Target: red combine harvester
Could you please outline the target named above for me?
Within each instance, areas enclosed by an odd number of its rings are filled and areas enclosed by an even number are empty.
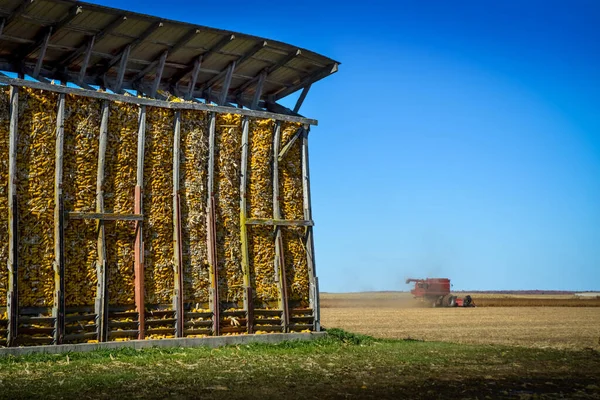
[[[450,294],[450,280],[446,278],[413,279],[411,278],[406,280],[406,284],[413,282],[415,282],[415,286],[411,291],[414,297],[432,305],[434,307],[474,307],[475,305],[472,300],[471,296],[467,295],[464,299]]]

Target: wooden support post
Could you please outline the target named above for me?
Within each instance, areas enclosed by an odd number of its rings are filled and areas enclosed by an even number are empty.
[[[120,93],[125,74],[128,60],[131,48],[129,44],[122,53],[119,68],[117,75],[117,78],[114,90],[115,93]]]
[[[193,97],[194,90],[196,86],[198,75],[199,74],[202,62],[202,56],[200,56],[195,60],[194,67],[194,68],[191,74],[190,79],[188,86],[188,90],[186,96],[186,100],[191,100]]]
[[[85,53],[84,59],[81,65],[78,77],[78,84],[83,84],[85,81],[85,76],[87,68],[95,42],[95,40],[96,36],[92,36],[87,45],[87,47]]]
[[[218,270],[216,244],[216,220],[214,190],[214,175],[215,153],[215,141],[216,119],[215,113],[209,113],[209,144],[208,175],[207,190],[208,194],[207,201],[207,244],[208,262],[210,267],[209,272],[211,285],[210,290],[209,306],[213,314],[213,323],[212,327],[213,335],[220,336],[220,303],[219,299]]]
[[[8,276],[7,311],[8,315],[7,338],[7,346],[14,346],[17,335],[19,307],[18,302],[18,227],[17,181],[17,149],[18,127],[18,87],[10,86],[10,114],[9,137],[9,161],[8,184],[8,237],[9,241],[8,246]]]
[[[247,316],[247,326],[249,334],[253,333],[253,314],[252,303],[253,297],[250,277],[248,240],[246,220],[247,218],[247,183],[249,135],[249,121],[248,117],[244,117],[242,123],[242,143],[240,191],[240,225],[242,266],[244,294],[244,306]]]
[[[54,199],[55,203],[54,218],[54,256],[55,294],[52,315],[55,319],[54,344],[62,344],[65,330],[65,275],[64,240],[64,225],[63,192],[62,186],[63,180],[63,158],[64,136],[65,94],[59,94],[56,128],[55,167],[55,178]]]
[[[53,31],[52,27],[50,27],[44,38],[39,52],[37,61],[32,76],[35,78],[37,78],[41,70],[45,56],[46,51],[49,43],[49,41],[52,35]]]
[[[309,91],[311,87],[311,84],[310,84],[306,86],[301,93],[301,94],[297,101],[293,110],[294,113],[298,113]]]
[[[155,97],[159,88],[166,61],[168,55],[168,51],[165,51],[161,56],[158,64],[154,81],[153,85],[151,90],[150,97]]]
[[[318,285],[318,281],[316,274],[314,251],[313,228],[311,225],[306,228],[306,242],[307,262],[309,277],[309,302],[314,314],[314,331],[320,331],[320,311]],[[302,170],[303,192],[303,200],[304,216],[305,220],[312,220],[312,209],[310,191],[310,174],[309,163],[308,142],[309,126],[304,126],[302,138]]]
[[[138,312],[138,339],[144,339],[145,335],[145,321],[144,260],[143,225],[143,221],[136,221],[136,229],[134,257],[135,300],[136,308]],[[143,206],[143,183],[144,161],[145,142],[146,120],[146,106],[141,105],[139,113],[138,136],[137,159],[136,184],[135,190],[134,211],[135,214],[142,214]]]
[[[182,257],[181,218],[180,197],[179,193],[180,187],[180,140],[181,114],[178,110],[175,114],[175,119],[173,151],[173,219],[174,271],[174,283],[173,306],[175,310],[176,322],[176,337],[183,337],[184,319],[183,296],[183,268]]]
[[[260,73],[258,81],[250,108],[254,110],[258,108],[258,104],[262,95],[262,93],[265,81],[266,81],[267,73],[268,72],[264,71]]]
[[[236,61],[232,61],[230,65],[228,67],[224,82],[223,83],[221,88],[221,92],[219,97],[219,101],[218,105],[223,105],[227,102],[227,97],[233,74],[236,65]]]
[[[282,311],[282,320],[283,332],[289,332],[289,314],[287,292],[287,285],[285,277],[285,266],[282,242],[281,227],[275,224],[275,239],[274,244],[275,248],[274,269],[275,279],[277,283],[279,294],[279,307]],[[273,220],[281,219],[279,188],[279,163],[278,159],[281,137],[281,121],[276,121],[273,144]]]
[[[103,220],[98,220],[98,242],[97,246],[98,258],[96,266],[97,270],[97,291],[95,305],[97,332],[99,342],[105,342],[108,337],[108,272],[106,262],[105,224]],[[96,213],[104,213],[104,185],[105,173],[104,169],[108,135],[109,101],[105,99],[102,103],[102,111],[99,141],[99,147],[97,177],[96,200]]]

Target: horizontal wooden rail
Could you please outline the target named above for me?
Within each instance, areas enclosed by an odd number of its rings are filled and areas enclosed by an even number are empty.
[[[111,221],[123,220],[128,221],[143,221],[143,214],[126,214],[104,213],[94,213],[72,212],[68,212],[67,215],[69,219],[74,220],[90,219],[94,220]]]
[[[283,220],[271,219],[256,218],[252,219],[245,220],[247,225],[257,225],[278,226],[314,226],[314,222],[311,220]]]

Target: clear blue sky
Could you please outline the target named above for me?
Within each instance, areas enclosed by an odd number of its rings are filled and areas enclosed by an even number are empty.
[[[586,1],[374,1],[370,2],[314,1],[254,3],[248,1],[206,2],[171,0],[167,9],[156,0],[118,2],[103,0],[96,3],[267,37],[310,49],[342,62],[339,73],[314,85],[301,112],[321,122],[311,133],[311,162],[317,265],[321,291],[406,290],[405,277],[451,277],[455,289],[523,289],[600,290],[600,1]]]

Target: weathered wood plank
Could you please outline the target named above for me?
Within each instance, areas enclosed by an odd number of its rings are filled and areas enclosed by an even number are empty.
[[[247,225],[253,225],[274,226],[313,226],[315,223],[311,220],[293,220],[271,219],[254,218],[252,219],[247,219],[246,222]]]
[[[134,293],[136,307],[138,314],[138,339],[144,339],[145,333],[145,303],[144,299],[145,295],[144,286],[144,254],[143,231],[143,218],[137,221],[136,225],[134,251],[134,279],[135,295]],[[134,205],[134,213],[138,215],[142,215],[143,199],[143,183],[144,161],[146,122],[146,106],[140,106],[138,126],[137,160],[136,181]]]
[[[207,187],[208,196],[207,201],[207,249],[208,261],[210,266],[209,273],[211,285],[210,290],[209,307],[212,313],[213,322],[212,331],[217,337],[220,333],[220,307],[218,281],[218,270],[216,244],[216,218],[215,209],[214,186],[215,145],[216,117],[215,113],[210,113],[209,118],[209,149]]]
[[[52,32],[52,27],[50,27],[43,40],[40,50],[32,76],[36,79],[38,77],[41,70],[44,58],[48,47],[49,41],[52,35],[53,31]]]
[[[62,187],[63,181],[64,122],[65,110],[65,94],[59,95],[56,125],[55,166],[55,178],[54,199],[55,203],[54,218],[54,252],[55,258],[54,262],[55,290],[53,310],[53,316],[55,320],[54,342],[57,344],[62,344],[65,330],[65,277],[64,230],[63,191]]]
[[[202,63],[202,56],[199,56],[195,61],[193,70],[188,84],[188,88],[186,96],[186,100],[191,100],[196,86],[198,76]]]
[[[143,214],[123,214],[109,213],[97,212],[93,213],[89,212],[68,212],[67,217],[72,220],[93,219],[101,221],[143,221]]]
[[[126,69],[129,56],[130,55],[131,45],[128,45],[122,53],[116,82],[114,89],[114,92],[119,93],[121,90],[122,85]]]
[[[128,96],[104,92],[59,85],[55,85],[27,80],[0,76],[0,84],[4,84],[50,91],[57,93],[73,94],[85,97],[94,98],[104,100],[124,102],[124,103],[159,107],[177,110],[195,110],[208,111],[218,113],[229,113],[258,118],[268,118],[282,121],[295,122],[312,125],[319,125],[316,120],[307,118],[270,112],[219,106],[214,106],[201,103],[183,102],[171,102],[132,96]]]
[[[293,111],[294,113],[298,113],[312,85],[310,84],[305,87],[304,88],[295,105]]]
[[[221,88],[221,93],[220,93],[218,105],[223,106],[226,102],[229,89],[233,75],[233,71],[234,71],[236,65],[236,61],[232,61],[230,65],[228,67],[226,74],[225,79]]]
[[[273,145],[272,174],[273,172],[273,220],[265,220],[265,222],[272,222],[275,227],[276,231],[274,243],[275,248],[274,269],[275,279],[277,283],[279,295],[278,304],[278,308],[282,310],[282,324],[283,332],[287,332],[289,323],[288,299],[287,294],[287,286],[285,272],[284,252],[280,225],[276,224],[276,221],[281,221],[279,182],[279,162],[278,157],[281,139],[281,123],[277,122],[275,126]]]
[[[266,81],[267,73],[268,72],[264,71],[259,75],[259,77],[258,81],[250,108],[254,110],[258,108],[258,104],[262,94],[265,81]]]
[[[247,198],[248,164],[249,130],[249,118],[244,118],[242,122],[242,141],[241,148],[242,152],[241,156],[240,185],[240,234],[243,278],[244,296],[244,310],[246,311],[248,320],[247,329],[249,334],[253,332],[252,325],[252,319],[250,315],[252,312],[251,308],[252,298],[252,290],[250,280],[249,255],[248,242],[247,226],[246,222],[247,218]]]
[[[161,55],[157,68],[153,85],[151,91],[150,95],[151,97],[155,97],[159,87],[164,69],[166,61],[168,55],[168,51],[166,51]]]
[[[108,336],[108,281],[106,263],[105,228],[103,219],[98,219],[97,270],[97,291],[95,305],[95,310],[97,317],[96,324],[98,327],[98,341],[103,342],[107,340]],[[96,200],[96,212],[101,218],[104,213],[104,193],[105,167],[105,160],[108,136],[109,102],[105,100],[102,104],[102,114],[99,141],[97,177]]]
[[[96,37],[95,35],[90,38],[85,51],[85,55],[82,64],[81,64],[77,82],[75,83],[81,84],[85,83],[84,82],[87,69],[94,45],[95,43]]]
[[[175,112],[175,122],[173,144],[173,221],[174,269],[174,282],[173,305],[176,317],[176,337],[183,337],[184,315],[183,290],[183,277],[182,230],[181,213],[180,184],[180,164],[181,112]]]
[[[8,277],[7,310],[8,315],[7,336],[7,346],[15,346],[18,333],[18,317],[19,313],[18,294],[18,223],[17,184],[17,150],[18,128],[18,107],[19,89],[15,86],[10,86],[10,114],[9,137],[9,160],[8,183]]]
[[[314,310],[314,331],[320,331],[320,310],[318,286],[318,281],[316,275],[314,249],[313,230],[313,226],[308,226],[306,233],[306,242],[305,246],[306,250],[310,289],[309,298],[310,307]],[[312,219],[312,210],[310,190],[310,173],[309,162],[308,141],[309,127],[305,126],[303,131],[302,140],[302,171],[303,193],[303,201],[304,217],[307,221]]]
[[[302,135],[304,131],[304,127],[300,127],[296,133],[288,142],[279,153],[278,158],[279,162],[280,162],[284,159],[283,158],[287,153],[293,145]]]

